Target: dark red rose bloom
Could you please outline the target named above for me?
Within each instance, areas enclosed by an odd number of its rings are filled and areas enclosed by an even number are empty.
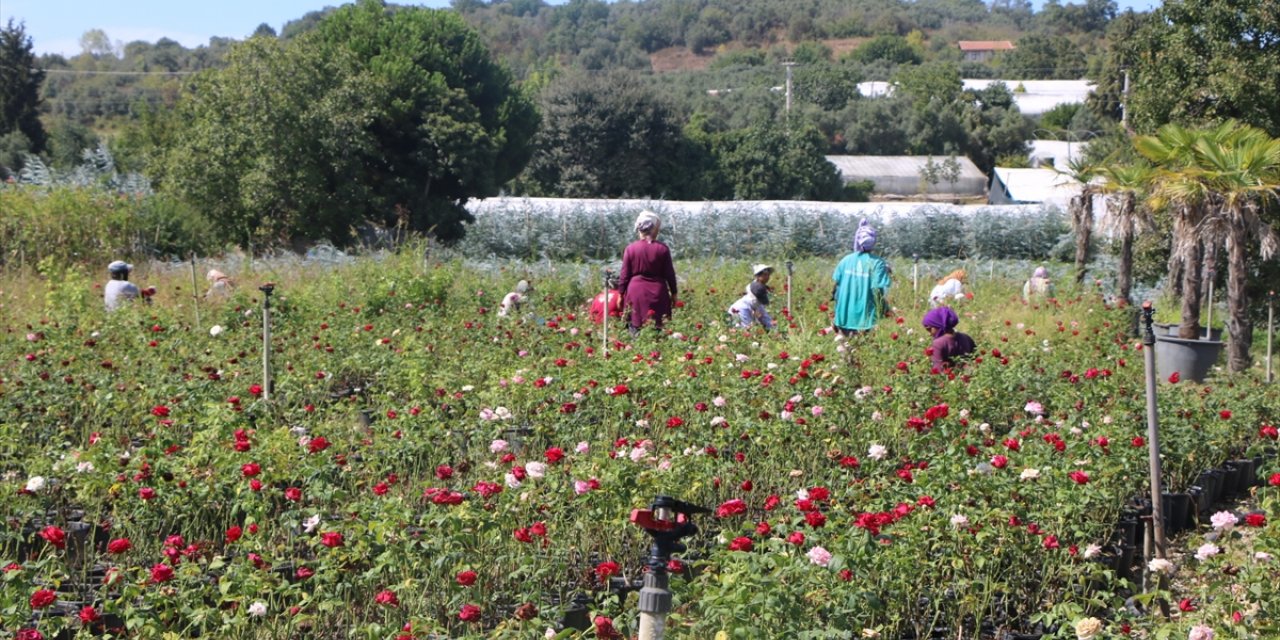
[[[52,605],[57,599],[57,595],[54,591],[46,589],[38,589],[30,596],[30,606],[34,609],[42,609]]]
[[[375,595],[375,603],[386,606],[395,607],[399,606],[398,596],[392,590],[384,590]]]
[[[465,604],[462,607],[458,615],[459,619],[466,622],[475,622],[481,619],[481,609],[477,605],[471,604]]]
[[[468,570],[467,569],[456,574],[455,579],[457,583],[462,586],[470,586],[476,583],[477,575],[474,571]]]
[[[44,527],[40,532],[39,536],[58,549],[64,549],[66,546],[66,532],[59,527],[52,525]]]
[[[156,563],[150,570],[150,575],[152,583],[163,583],[172,579],[174,574],[173,568],[169,565],[161,563]]]
[[[741,536],[743,537],[738,537],[729,543],[728,548],[732,551],[739,551],[750,552],[753,548],[753,542],[749,537]]]
[[[325,546],[331,548],[336,548],[344,545],[344,536],[339,532],[325,532],[321,534],[321,543]]]

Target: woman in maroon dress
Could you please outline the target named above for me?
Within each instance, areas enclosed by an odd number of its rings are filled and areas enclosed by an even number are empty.
[[[624,252],[618,289],[623,293],[623,302],[631,307],[629,327],[633,335],[650,319],[654,322],[655,328],[660,329],[665,319],[671,316],[673,300],[677,297],[677,282],[674,267],[668,247],[656,239],[661,229],[661,222],[657,215],[650,211],[643,211],[636,220],[634,229],[640,238],[627,246]]]

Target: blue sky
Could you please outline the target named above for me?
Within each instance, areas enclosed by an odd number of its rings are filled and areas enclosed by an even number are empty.
[[[79,52],[79,36],[90,29],[101,27],[113,41],[124,43],[137,40],[153,41],[167,36],[189,47],[207,43],[211,36],[244,38],[264,21],[279,31],[284,23],[330,4],[341,4],[340,0],[231,0],[128,0],[115,2],[98,0],[0,0],[0,22],[6,23],[11,17],[25,23],[37,53],[61,53],[71,55]],[[1117,0],[1121,8],[1148,9],[1159,3],[1152,0]],[[431,7],[448,7],[448,0],[431,0],[420,4]],[[552,0],[551,4],[559,4],[563,0]],[[1040,0],[1032,0],[1038,7]]]

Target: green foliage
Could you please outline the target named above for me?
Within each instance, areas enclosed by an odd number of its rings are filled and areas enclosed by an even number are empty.
[[[0,264],[9,267],[30,267],[44,261],[60,266],[86,264],[98,267],[121,257],[183,257],[192,252],[205,253],[214,248],[210,243],[213,236],[208,221],[177,199],[162,195],[121,194],[104,190],[70,186],[43,187],[27,185],[0,186]]]
[[[509,73],[490,59],[487,50],[454,13],[414,8],[387,9],[375,1],[366,1],[332,13],[313,30],[291,40],[256,38],[235,46],[226,69],[202,75],[180,105],[182,126],[165,164],[168,183],[218,223],[221,239],[238,243],[326,238],[342,245],[351,241],[350,229],[367,221],[433,234],[445,239],[459,238],[468,215],[460,205],[469,197],[493,195],[527,163],[536,117],[531,102],[513,86]]]
[[[30,146],[28,150],[33,153],[42,153],[46,144],[46,134],[39,118],[41,85],[46,75],[43,70],[36,68],[32,41],[22,23],[16,24],[11,17],[6,26],[0,30],[0,136],[5,136],[15,131],[21,132]],[[10,147],[20,140],[15,137],[8,140]]]
[[[697,165],[695,145],[684,138],[680,118],[668,104],[656,98],[630,74],[616,73],[605,75],[572,74],[555,79],[542,98],[543,125],[535,142],[537,150],[526,172],[526,187],[531,194],[576,197],[664,196],[680,198],[689,194],[692,178],[690,168]]]
[[[824,137],[815,127],[794,123],[791,130],[781,123],[770,121],[745,129],[730,131],[717,136],[713,144],[713,152],[717,160],[717,170],[727,198],[749,200],[774,199],[835,200],[841,191],[839,176],[833,165],[825,160],[827,145]]]
[[[1280,22],[1276,18],[1273,4],[1261,2],[1227,3],[1210,0],[1173,0],[1166,3],[1136,31],[1133,38],[1117,52],[1117,57],[1132,59],[1132,124],[1141,131],[1150,132],[1168,122],[1199,124],[1235,119],[1264,129],[1272,135],[1280,135],[1280,51]]]
[[[1075,79],[1085,76],[1085,57],[1078,47],[1069,39],[1064,36],[1033,34],[1018,39],[1015,50],[1004,52],[998,57],[996,63],[1003,77],[1023,79]]]
[[[867,63],[875,61],[884,61],[894,64],[919,64],[923,61],[920,54],[905,38],[895,35],[882,35],[865,42],[849,54],[850,58],[862,63]]]
[[[1040,122],[1040,126],[1051,131],[1056,130],[1070,130],[1072,121],[1083,107],[1082,103],[1064,103],[1055,106],[1041,115]]]

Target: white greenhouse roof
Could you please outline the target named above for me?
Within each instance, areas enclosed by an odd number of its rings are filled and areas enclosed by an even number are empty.
[[[966,79],[962,81],[964,90],[981,90],[996,82],[1003,82],[1014,94],[1014,100],[1021,113],[1029,115],[1040,115],[1061,104],[1083,103],[1093,88],[1089,80],[1011,80],[989,79]],[[891,83],[882,81],[870,81],[857,84],[860,95],[867,97],[878,97],[890,95],[893,88]],[[1022,92],[1015,90],[1020,86],[1024,88]]]
[[[991,188],[993,192],[1001,188],[1011,202],[1022,204],[1042,203],[1056,205],[1065,209],[1072,198],[1080,193],[1081,185],[1072,178],[1047,168],[1032,169],[995,167],[996,176]]]
[[[1029,159],[1033,167],[1045,166],[1050,164],[1060,171],[1068,171],[1070,162],[1082,157],[1088,143],[1084,141],[1077,142],[1070,141],[1033,139],[1029,141],[1031,148]]]
[[[835,166],[844,177],[864,176],[870,179],[876,176],[886,176],[919,178],[921,169],[931,160],[936,165],[948,160],[949,156],[886,156],[864,155],[829,155],[825,158]],[[960,168],[960,180],[977,178],[986,181],[986,176],[966,156],[954,156]]]

